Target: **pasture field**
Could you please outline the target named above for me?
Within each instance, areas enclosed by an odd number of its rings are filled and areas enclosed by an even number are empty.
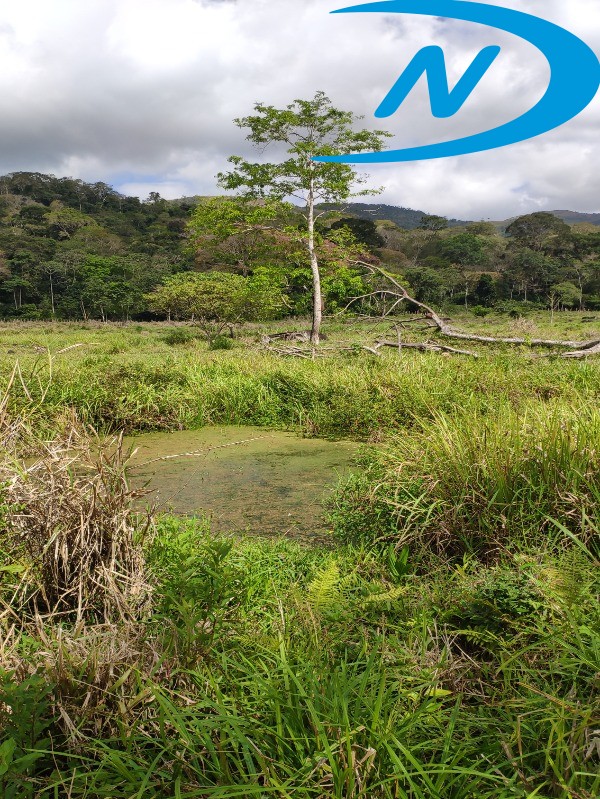
[[[599,620],[600,446],[600,359],[567,360],[554,350],[478,344],[469,347],[481,357],[386,349],[379,357],[361,348],[387,329],[384,323],[337,320],[324,326],[323,358],[284,357],[263,348],[260,327],[246,327],[228,349],[212,350],[185,325],[12,323],[0,325],[0,376],[5,387],[0,419],[0,796],[10,799],[186,799],[244,797],[297,799],[593,799],[600,794],[600,630]],[[362,442],[352,475],[341,480],[328,506],[329,540],[312,543],[288,538],[215,534],[204,519],[140,514],[125,474],[126,461],[112,434],[191,429],[213,424],[250,425]],[[600,336],[600,313],[538,313],[522,319],[464,313],[455,325],[481,334],[589,340]],[[403,341],[439,341],[435,333],[408,324]],[[271,326],[269,330],[303,329],[302,321]]]
[[[260,346],[262,328],[246,326],[229,350],[207,351],[207,345],[191,326],[159,324],[104,325],[100,323],[6,324],[0,327],[0,373],[7,379],[17,359],[28,391],[17,380],[13,392],[14,401],[33,405],[41,426],[66,407],[74,407],[82,420],[105,432],[196,428],[209,424],[251,424],[293,429],[312,435],[379,439],[437,412],[450,413],[463,408],[486,412],[505,405],[517,409],[531,403],[594,404],[600,390],[600,361],[592,359],[580,362],[557,358],[558,351],[509,346],[469,345],[479,359],[403,350],[401,357],[386,347],[378,358],[360,348],[387,334],[389,324],[334,321],[324,328],[323,356],[313,360],[279,357]],[[482,334],[578,339],[600,338],[600,315],[560,312],[551,326],[549,314],[540,312],[534,319],[512,320],[496,315],[481,319],[470,315],[457,319],[457,326]],[[409,329],[403,334],[406,341],[439,340],[434,332]],[[269,325],[269,330],[307,329],[301,321]]]

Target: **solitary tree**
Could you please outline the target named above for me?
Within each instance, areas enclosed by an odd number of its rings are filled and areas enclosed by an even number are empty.
[[[277,163],[253,163],[235,155],[228,159],[234,166],[232,172],[218,174],[220,186],[229,190],[237,190],[250,197],[278,199],[286,198],[300,200],[304,207],[305,222],[304,239],[312,275],[313,301],[313,314],[311,342],[316,345],[319,341],[322,312],[322,292],[315,232],[316,207],[318,203],[340,203],[353,196],[377,193],[373,190],[352,191],[353,187],[366,181],[348,164],[315,162],[313,157],[364,151],[382,150],[384,138],[390,135],[384,131],[353,130],[353,126],[357,119],[354,114],[334,108],[329,98],[322,92],[317,92],[312,100],[296,100],[285,108],[279,109],[259,103],[254,106],[256,114],[234,120],[239,127],[251,129],[246,139],[263,149],[272,144],[283,144],[287,146],[287,158]]]

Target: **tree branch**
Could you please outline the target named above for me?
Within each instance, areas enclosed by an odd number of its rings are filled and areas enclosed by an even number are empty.
[[[527,339],[516,337],[497,337],[485,336],[458,331],[448,324],[429,306],[411,297],[403,286],[391,275],[379,267],[363,261],[353,261],[354,264],[362,266],[372,274],[379,274],[386,279],[395,287],[396,291],[383,289],[353,299],[344,310],[357,300],[376,295],[385,295],[398,298],[392,307],[396,307],[399,301],[406,301],[421,309],[424,315],[438,330],[441,335],[455,339],[485,343],[521,345],[544,347],[560,347],[571,348],[572,352],[564,353],[562,357],[579,358],[600,354],[600,340],[583,341],[540,339]],[[387,317],[391,311],[387,311],[382,318]]]

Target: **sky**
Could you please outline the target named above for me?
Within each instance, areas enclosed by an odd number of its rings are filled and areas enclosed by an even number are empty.
[[[227,156],[234,154],[257,160],[268,156],[254,151],[232,119],[250,114],[256,101],[283,107],[297,98],[308,99],[322,89],[336,106],[362,116],[359,127],[384,128],[394,134],[387,144],[394,149],[445,140],[485,130],[513,119],[536,103],[548,86],[548,62],[533,46],[516,37],[481,25],[425,16],[365,14],[332,15],[328,12],[352,3],[336,0],[0,0],[0,172],[35,171],[109,183],[122,193],[146,198],[152,190],[167,198],[220,193],[214,176],[227,168]],[[600,212],[600,94],[576,119],[538,138],[492,151],[430,161],[356,166],[371,188],[384,188],[381,194],[360,201],[394,204],[461,219],[500,219],[541,210]],[[426,83],[423,78],[397,112],[385,120],[376,119],[373,112],[417,51],[434,43],[444,49],[451,88],[483,46],[499,45],[503,50],[457,115],[445,120],[432,117]],[[600,54],[600,0],[496,0],[496,4],[541,16],[572,31]]]

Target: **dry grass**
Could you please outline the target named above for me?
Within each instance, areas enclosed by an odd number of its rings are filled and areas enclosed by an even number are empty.
[[[125,472],[128,456],[124,451],[121,436],[107,442],[79,423],[73,412],[65,415],[51,441],[39,441],[24,415],[16,417],[8,411],[11,383],[0,403],[0,480],[3,514],[0,524],[0,548],[13,566],[11,573],[20,577],[5,611],[16,617],[15,606],[27,617],[60,615],[76,621],[88,618],[101,622],[134,619],[148,600],[149,591],[142,549],[142,540],[150,525],[150,516],[140,522],[139,514],[133,510],[133,501],[141,492],[130,489]]]

